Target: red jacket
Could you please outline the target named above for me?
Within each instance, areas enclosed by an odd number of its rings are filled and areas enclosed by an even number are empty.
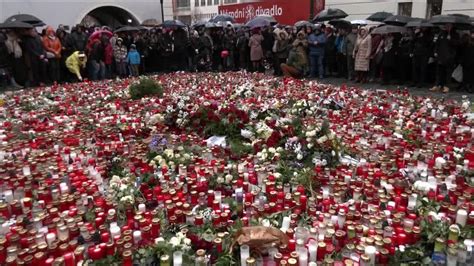
[[[113,48],[111,44],[109,43],[105,48],[104,63],[107,65],[109,65],[113,63]]]
[[[61,44],[60,40],[56,36],[54,31],[52,27],[48,26],[46,30],[46,36],[43,37],[43,43],[44,49],[48,52],[55,54],[56,58],[61,58],[62,45]],[[52,38],[48,36],[53,36],[53,38]]]

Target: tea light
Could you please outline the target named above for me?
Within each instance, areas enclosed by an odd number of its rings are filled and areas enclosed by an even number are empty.
[[[31,174],[30,167],[28,166],[23,166],[23,175],[26,176],[30,176]]]
[[[54,233],[49,233],[46,236],[46,240],[49,247],[56,239],[56,234]]]
[[[173,254],[173,265],[176,266],[182,266],[183,264],[183,252],[179,251],[175,251]]]
[[[118,227],[116,223],[112,223],[110,226],[110,233],[112,238],[114,238],[116,236],[120,236],[121,232],[120,227]]]
[[[375,259],[376,251],[376,247],[374,246],[366,246],[365,249],[365,253],[370,259],[370,265],[375,265]]]
[[[463,209],[459,209],[457,212],[456,219],[456,224],[458,224],[462,227],[464,227],[465,226],[467,221],[468,213],[467,211]]]

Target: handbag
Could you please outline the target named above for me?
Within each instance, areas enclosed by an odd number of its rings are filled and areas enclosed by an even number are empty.
[[[463,80],[463,69],[461,65],[459,64],[454,70],[451,76],[453,79],[459,83],[461,83]]]

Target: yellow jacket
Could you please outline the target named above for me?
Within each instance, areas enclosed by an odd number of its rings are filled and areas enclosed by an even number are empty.
[[[85,58],[81,61],[80,59],[79,61],[79,51],[76,51],[68,57],[66,61],[66,65],[69,71],[77,76],[78,79],[82,79],[81,73],[80,72],[81,68],[85,68],[86,66],[87,58]]]

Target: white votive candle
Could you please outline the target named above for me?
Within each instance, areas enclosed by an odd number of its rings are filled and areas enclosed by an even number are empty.
[[[375,265],[375,259],[376,251],[376,247],[374,246],[366,246],[365,249],[365,253],[370,259],[370,265]]]
[[[176,266],[182,266],[183,264],[183,252],[181,251],[175,251],[173,254],[173,265]]]
[[[302,266],[307,266],[308,264],[308,254],[306,253],[300,253],[299,256],[299,265]]]
[[[316,241],[312,240],[313,241],[310,241],[308,245],[309,255],[309,261],[314,262],[316,262],[317,258],[317,249],[318,245]]]
[[[49,233],[46,236],[46,240],[49,247],[56,239],[56,234],[54,233]]]
[[[248,257],[249,259],[250,253],[250,247],[247,245],[242,245],[240,248],[241,264],[241,266],[246,266],[246,261]]]
[[[111,224],[110,231],[111,237],[114,238],[116,236],[120,236],[121,231],[120,229],[117,225],[113,226]]]
[[[140,244],[138,243],[142,240],[142,236],[141,231],[137,230],[133,232],[133,239],[135,244]]]
[[[286,233],[286,232],[289,228],[290,227],[291,219],[290,217],[284,217],[282,223],[281,231],[285,233]]]
[[[12,190],[8,190],[4,191],[4,193],[5,201],[10,204],[13,200],[14,199]]]
[[[142,203],[138,205],[138,207],[139,211],[143,213],[146,212],[146,205]]]
[[[457,212],[456,219],[456,224],[458,224],[462,227],[464,227],[465,226],[467,221],[468,213],[467,211],[463,209],[459,209]]]

